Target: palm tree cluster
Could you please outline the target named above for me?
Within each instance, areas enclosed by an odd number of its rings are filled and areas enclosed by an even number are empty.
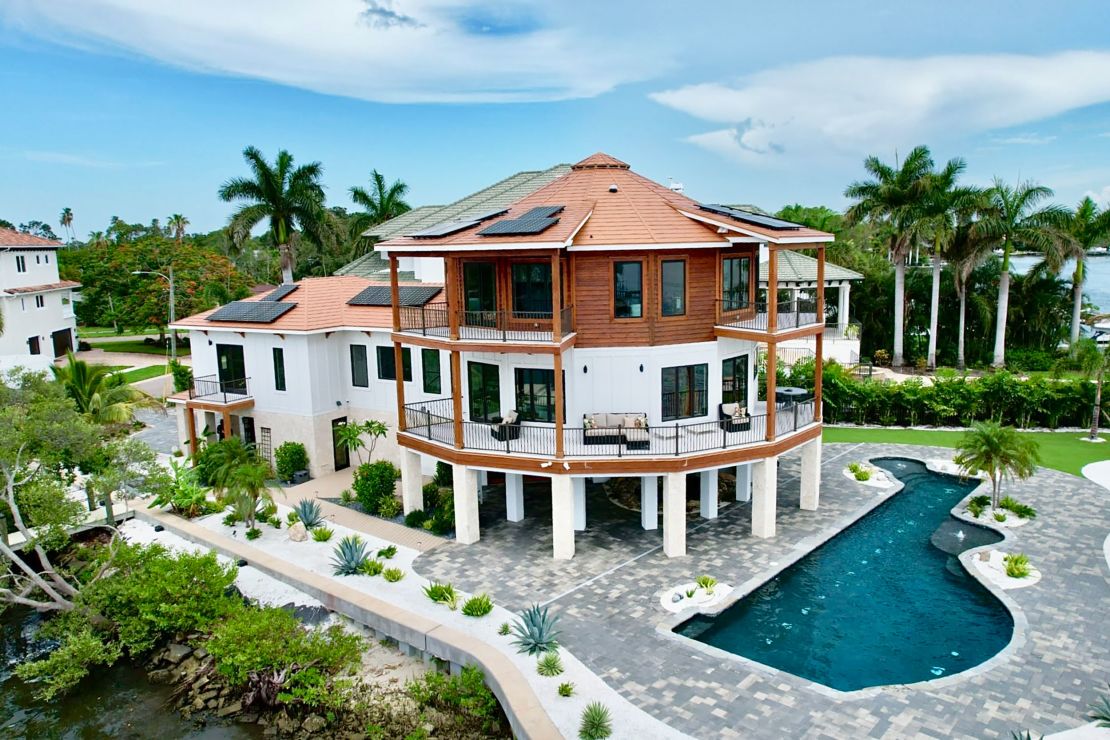
[[[123,425],[131,422],[137,409],[145,407],[154,408],[158,405],[156,400],[126,382],[121,375],[113,372],[108,366],[88,363],[77,359],[71,350],[67,355],[67,365],[50,367],[55,380],[63,386],[67,395],[72,399],[78,411],[91,421],[103,425]]]
[[[863,162],[869,178],[850,184],[844,194],[853,201],[845,215],[849,224],[868,222],[883,230],[895,272],[893,365],[904,365],[905,286],[907,257],[916,250],[928,251],[933,266],[927,365],[935,368],[942,264],[949,264],[960,302],[957,365],[964,368],[967,293],[972,272],[993,253],[1000,252],[1002,261],[996,310],[993,367],[1005,365],[1006,333],[1009,314],[1010,260],[1015,251],[1039,253],[1047,270],[1057,274],[1069,258],[1077,262],[1073,280],[1074,305],[1070,333],[1073,352],[1079,337],[1086,257],[1092,249],[1110,245],[1110,209],[1101,211],[1090,198],[1085,198],[1074,211],[1048,202],[1054,191],[1027,180],[1011,185],[997,178],[989,188],[978,188],[959,184],[959,177],[967,166],[962,158],[954,158],[938,169],[927,146],[917,146],[900,162],[890,165],[873,156]]]

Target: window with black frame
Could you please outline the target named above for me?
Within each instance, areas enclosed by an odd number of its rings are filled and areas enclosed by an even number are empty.
[[[378,378],[382,380],[396,380],[396,373],[394,349],[392,346],[376,346]],[[411,351],[405,346],[402,350],[403,381],[412,381]]]
[[[661,316],[680,316],[686,314],[686,262],[682,260],[666,260],[661,263]]]
[[[368,387],[369,383],[367,355],[367,349],[365,345],[350,345],[350,352],[352,385],[356,387]]]
[[[555,423],[555,397],[554,370],[538,368],[515,368],[516,409],[521,420]]]
[[[748,379],[749,359],[748,354],[722,360],[722,403],[738,403],[746,407],[748,400]]]
[[[618,319],[627,318],[641,318],[643,314],[643,263],[639,261],[614,262],[614,317]]]
[[[437,394],[441,393],[441,373],[440,354],[439,350],[424,348],[421,351],[421,358],[423,382],[423,389],[425,393],[433,394]]]
[[[515,318],[547,318],[552,312],[552,281],[551,264],[547,262],[536,262],[532,263],[516,263],[511,266],[513,310]]]
[[[662,368],[662,419],[666,421],[705,416],[708,412],[708,364],[683,366]]]
[[[494,416],[500,416],[500,399],[499,366],[472,361],[468,363],[467,375],[470,416],[471,421],[492,421]]]
[[[722,268],[722,296],[723,310],[728,311],[740,310],[748,307],[750,300],[750,279],[751,261],[750,257],[730,257],[723,259]]]

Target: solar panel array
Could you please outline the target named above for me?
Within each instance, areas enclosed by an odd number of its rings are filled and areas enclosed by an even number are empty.
[[[223,306],[208,316],[208,321],[219,321],[267,324],[271,323],[298,305],[293,302],[258,300],[256,301],[234,301]]]
[[[463,215],[453,220],[441,223],[406,235],[413,238],[436,238],[449,235],[464,230],[484,221],[506,213],[508,209],[503,208],[474,215]]]
[[[513,219],[509,219],[495,223],[478,232],[478,235],[487,236],[516,235],[524,235],[540,233],[559,222],[559,218],[554,216],[565,208],[561,205],[536,207]]]
[[[392,306],[391,286],[375,285],[366,288],[348,301],[348,305],[357,306]],[[442,289],[437,286],[399,286],[399,305],[408,306],[418,306],[425,305],[439,294]]]
[[[750,212],[721,205],[712,205],[698,204],[701,210],[727,216],[736,220],[776,230],[799,230],[803,226],[780,219]]]
[[[262,298],[261,301],[280,301],[296,290],[299,286],[295,284],[284,284],[279,287]]]

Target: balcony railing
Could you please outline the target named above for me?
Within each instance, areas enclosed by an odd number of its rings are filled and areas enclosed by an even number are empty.
[[[857,321],[850,321],[846,324],[842,326],[836,320],[831,322],[826,322],[824,333],[825,340],[858,340],[861,335],[861,323]]]
[[[472,341],[526,342],[553,342],[553,312],[541,312],[495,310],[491,311],[457,311],[458,339]],[[400,331],[438,338],[450,338],[451,328],[451,316],[446,304],[437,303],[421,306],[400,306]],[[573,332],[573,307],[565,307],[559,312],[561,332],[564,337]]]
[[[798,298],[792,300],[782,301],[777,304],[777,319],[773,327],[769,319],[768,305],[764,302],[756,302],[743,309],[736,310],[734,300],[717,300],[718,325],[764,332],[782,331],[823,324],[824,318],[818,319],[816,298]]]
[[[245,400],[251,397],[249,389],[249,378],[221,380],[217,375],[195,377],[189,390],[189,398],[212,403],[227,404]]]
[[[739,419],[731,419],[655,425],[646,429],[618,427],[586,430],[580,425],[563,427],[564,458],[609,458],[678,456],[739,448],[767,442],[767,415],[759,414]],[[526,423],[508,427],[484,422],[462,421],[462,448],[471,451],[545,458],[554,458],[556,454],[556,431],[553,425]],[[448,447],[455,447],[454,423],[451,398],[406,404],[404,433]],[[776,408],[775,437],[781,437],[803,429],[814,423],[815,403],[811,400],[794,404],[781,404]]]

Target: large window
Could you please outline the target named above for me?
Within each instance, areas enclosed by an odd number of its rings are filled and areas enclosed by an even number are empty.
[[[283,348],[277,347],[272,348],[274,374],[275,390],[280,391],[286,391],[286,378]]]
[[[465,312],[487,312],[496,310],[496,265],[491,262],[468,262],[463,264],[463,275],[465,306]]]
[[[686,278],[685,274],[686,264],[684,260],[666,260],[661,263],[661,310],[662,316],[677,316],[686,314]]]
[[[555,381],[553,369],[530,368],[516,368],[515,373],[516,409],[521,419],[528,421],[555,422]]]
[[[500,415],[500,395],[499,372],[498,366],[479,362],[468,362],[468,388],[470,415],[471,421],[491,421],[492,417]]]
[[[552,314],[552,279],[551,264],[547,262],[517,263],[511,266],[513,311],[517,318],[546,318],[546,316],[535,316],[535,314]]]
[[[748,402],[748,377],[749,359],[748,355],[742,355],[737,357],[725,359],[722,363],[722,403],[739,403],[746,407]]]
[[[384,380],[396,380],[395,354],[393,346],[376,346],[378,378]],[[412,381],[411,352],[406,346],[402,351],[403,377],[404,381]]]
[[[750,295],[750,257],[744,257],[729,257],[724,259],[722,265],[722,295],[723,311],[733,311],[748,308]]]
[[[29,354],[34,355],[41,355],[40,340],[38,336],[34,336],[27,339],[27,341]]]
[[[441,375],[440,354],[439,350],[425,348],[421,350],[421,359],[423,383],[423,389],[425,393],[433,394],[437,394],[441,393]]]
[[[356,387],[368,387],[369,383],[367,355],[366,345],[351,345],[350,350],[352,385]]]
[[[706,416],[708,412],[708,364],[699,364],[687,366],[669,367],[662,369],[662,417],[664,421],[695,417]]]
[[[16,269],[18,273],[25,273],[27,269],[25,256],[21,255],[16,255]]]
[[[614,262],[614,318],[641,318],[643,314],[643,263],[639,261],[633,262]]]

